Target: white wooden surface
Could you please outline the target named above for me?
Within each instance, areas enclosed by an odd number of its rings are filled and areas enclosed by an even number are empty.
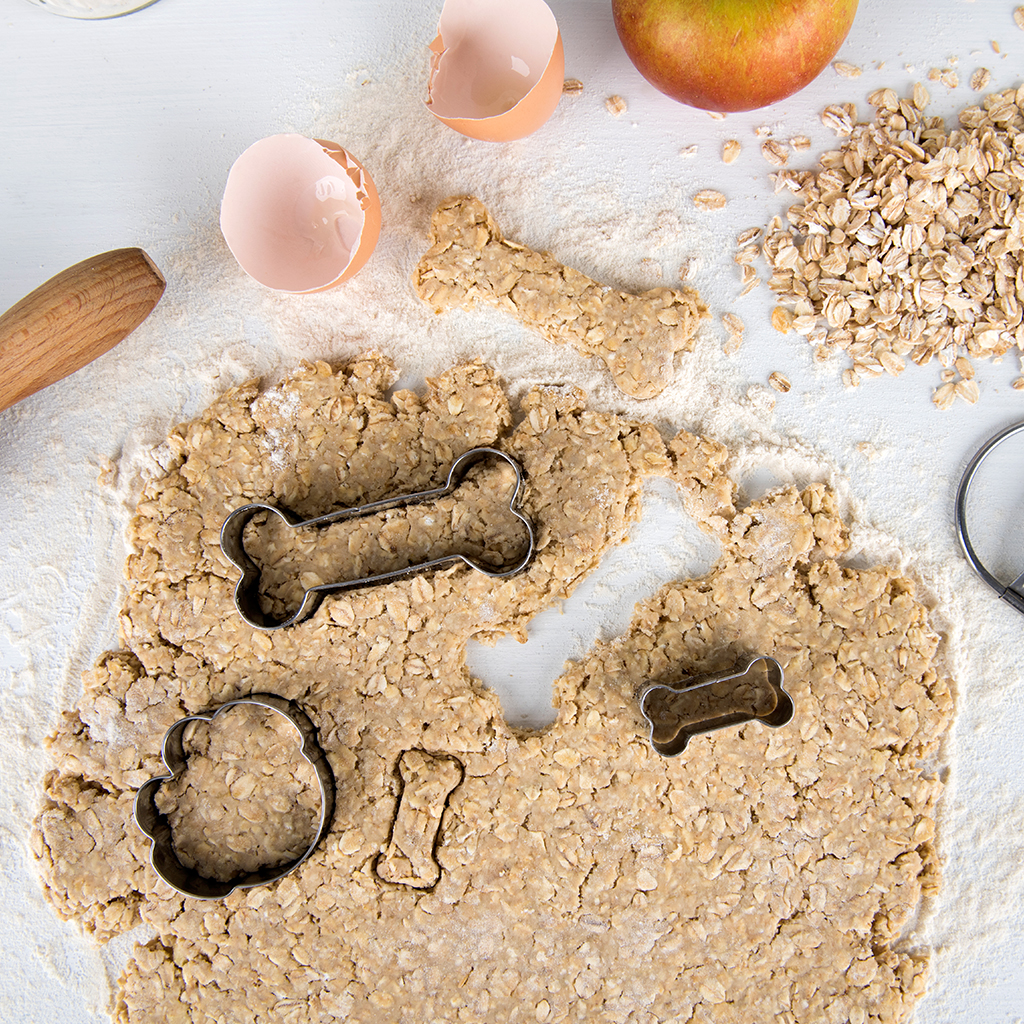
[[[302,3],[166,0],[123,19],[93,23],[59,18],[20,0],[7,0],[0,9],[0,310],[56,272],[94,252],[141,244],[161,267],[174,264],[198,227],[215,223],[222,184],[233,158],[255,139],[282,130],[311,131],[317,103],[356,72],[380,79],[431,40],[438,10],[420,0],[306,0]],[[141,348],[128,345],[84,371],[96,403],[71,407],[76,392],[61,384],[0,416],[0,518],[0,694],[3,698],[0,865],[6,915],[0,914],[2,1019],[90,1024],[104,1020],[106,963],[72,925],[59,926],[38,894],[25,844],[28,820],[36,813],[36,775],[47,765],[40,741],[75,695],[77,672],[113,643],[116,593],[103,589],[120,573],[120,510],[95,482],[98,464],[130,444],[138,421],[170,423],[200,411],[212,394],[176,362],[173,318]],[[783,135],[810,134],[818,151],[835,143],[816,118],[825,103],[862,97],[882,84],[901,90],[955,58],[962,85],[953,92],[931,83],[935,111],[950,118],[973,98],[965,83],[976,66],[992,68],[994,88],[1019,84],[1024,35],[1012,21],[1013,4],[990,0],[937,0],[927,5],[864,0],[841,57],[866,69],[860,81],[846,82],[828,71],[804,93],[771,109],[718,122],[666,100],[640,80],[620,49],[605,0],[551,0],[566,47],[567,70],[601,95],[628,95],[628,119],[613,121],[599,101],[580,108],[574,126],[595,177],[626,204],[663,200],[663,174],[685,176],[698,170],[677,160],[680,144],[697,143],[706,156],[732,135],[752,141],[755,125],[772,122]],[[914,1018],[917,1024],[947,1024],[968,1019],[1007,1024],[1024,1018],[1024,846],[1024,779],[1021,772],[1024,620],[968,579],[960,596],[968,612],[966,667],[1000,665],[1001,687],[981,689],[969,672],[959,680],[960,713],[950,755],[953,770],[941,828],[947,884],[924,936],[937,946],[930,991]],[[935,367],[850,394],[814,370],[807,345],[766,329],[769,296],[756,293],[737,308],[749,326],[739,368],[754,382],[779,369],[794,382],[793,399],[777,406],[779,430],[796,432],[834,460],[865,500],[862,514],[910,544],[928,542],[937,561],[959,559],[951,531],[953,490],[967,457],[988,435],[1024,416],[1024,396],[1008,387],[1021,370],[1015,357],[980,368],[983,402],[939,416],[926,398]],[[606,569],[606,587],[540,623],[515,670],[526,696],[507,695],[510,721],[543,714],[547,683],[567,656],[625,623],[639,576],[621,560]],[[725,229],[730,235],[783,207],[765,182],[766,167],[750,143],[740,163],[714,172],[733,196]],[[241,322],[257,357],[273,348],[256,324],[218,306],[222,293],[193,314],[208,325],[211,360]],[[1003,538],[1019,546],[1021,460],[1004,465]],[[649,559],[673,539],[671,501],[663,496],[638,535]],[[724,311],[736,290],[734,270],[725,259],[698,280]],[[494,180],[531,156],[529,141],[493,153]],[[23,601],[28,573],[52,580],[52,595],[37,608]],[[65,549],[46,561],[39,537],[48,530],[70,539]],[[460,191],[458,167],[434,168],[438,190]],[[538,135],[572,161],[578,138]],[[498,662],[481,661],[483,676],[504,687]],[[866,440],[882,456],[871,460],[856,445]],[[67,635],[95,638],[69,651]]]

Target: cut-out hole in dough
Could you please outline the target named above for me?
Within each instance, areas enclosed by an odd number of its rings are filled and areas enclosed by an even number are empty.
[[[472,640],[467,646],[466,658],[469,670],[497,693],[509,726],[519,729],[541,729],[555,721],[555,710],[552,705],[552,682],[562,674],[565,662],[583,657],[597,639],[609,639],[625,631],[633,617],[635,604],[651,596],[667,582],[705,574],[721,554],[719,545],[700,530],[683,509],[674,484],[661,478],[645,485],[642,517],[631,529],[626,543],[610,551],[599,565],[561,605],[544,610],[530,621],[526,645],[506,636],[490,647]]]

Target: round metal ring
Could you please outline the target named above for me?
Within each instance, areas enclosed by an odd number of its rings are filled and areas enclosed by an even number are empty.
[[[1007,439],[1024,431],[1024,421],[1010,426],[992,437],[974,456],[964,471],[957,492],[955,504],[955,523],[958,540],[969,563],[982,580],[1003,599],[1018,611],[1024,614],[1024,594],[1015,588],[1024,584],[1024,573],[1009,584],[1004,584],[994,577],[980,560],[969,538],[966,522],[967,501],[971,485],[984,460],[997,447]]]

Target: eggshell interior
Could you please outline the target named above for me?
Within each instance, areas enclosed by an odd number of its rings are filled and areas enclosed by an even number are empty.
[[[440,16],[437,36],[431,45],[431,68],[427,106],[443,122],[471,137],[492,141],[505,141],[526,136],[537,129],[548,119],[559,101],[564,77],[564,51],[554,14],[542,0],[446,0]]]
[[[231,167],[221,206],[220,226],[230,250],[246,273],[262,284],[276,290],[299,293],[322,290],[348,279],[368,260],[379,236],[381,219],[380,200],[373,182],[362,166],[339,145],[294,134],[280,134],[263,139],[248,148]]]

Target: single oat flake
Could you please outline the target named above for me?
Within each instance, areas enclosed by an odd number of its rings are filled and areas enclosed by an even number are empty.
[[[570,95],[578,95],[582,93],[583,89],[583,85],[582,81],[576,78],[569,78],[564,80],[563,85],[563,94]]]
[[[769,375],[768,382],[772,388],[781,393],[788,393],[791,389],[791,384],[787,377],[776,371]]]
[[[862,73],[862,68],[845,61],[838,60],[833,62],[833,69],[842,77],[851,79],[860,77]]]
[[[986,68],[979,68],[972,73],[970,81],[970,88],[975,91],[980,91],[986,88],[989,84],[991,80],[991,72]]]
[[[723,325],[728,333],[728,337],[723,347],[723,352],[727,355],[735,354],[741,348],[745,329],[744,322],[735,314],[728,312],[721,315]]]
[[[769,139],[762,144],[761,149],[762,154],[765,160],[771,164],[778,167],[784,166],[788,163],[789,155],[785,148],[775,140]]]
[[[693,197],[693,203],[698,209],[707,210],[718,210],[722,209],[726,206],[727,200],[725,195],[718,191],[710,189],[704,189],[697,192]]]
[[[773,328],[781,333],[788,333],[792,328],[795,317],[791,311],[781,306],[776,306],[773,310],[771,316],[771,321]]]
[[[722,153],[722,161],[727,164],[733,164],[739,156],[742,148],[740,142],[734,139],[730,139],[723,144]]]
[[[621,96],[616,94],[609,97],[605,100],[605,105],[608,111],[614,116],[619,117],[627,110],[627,106],[626,102]]]

